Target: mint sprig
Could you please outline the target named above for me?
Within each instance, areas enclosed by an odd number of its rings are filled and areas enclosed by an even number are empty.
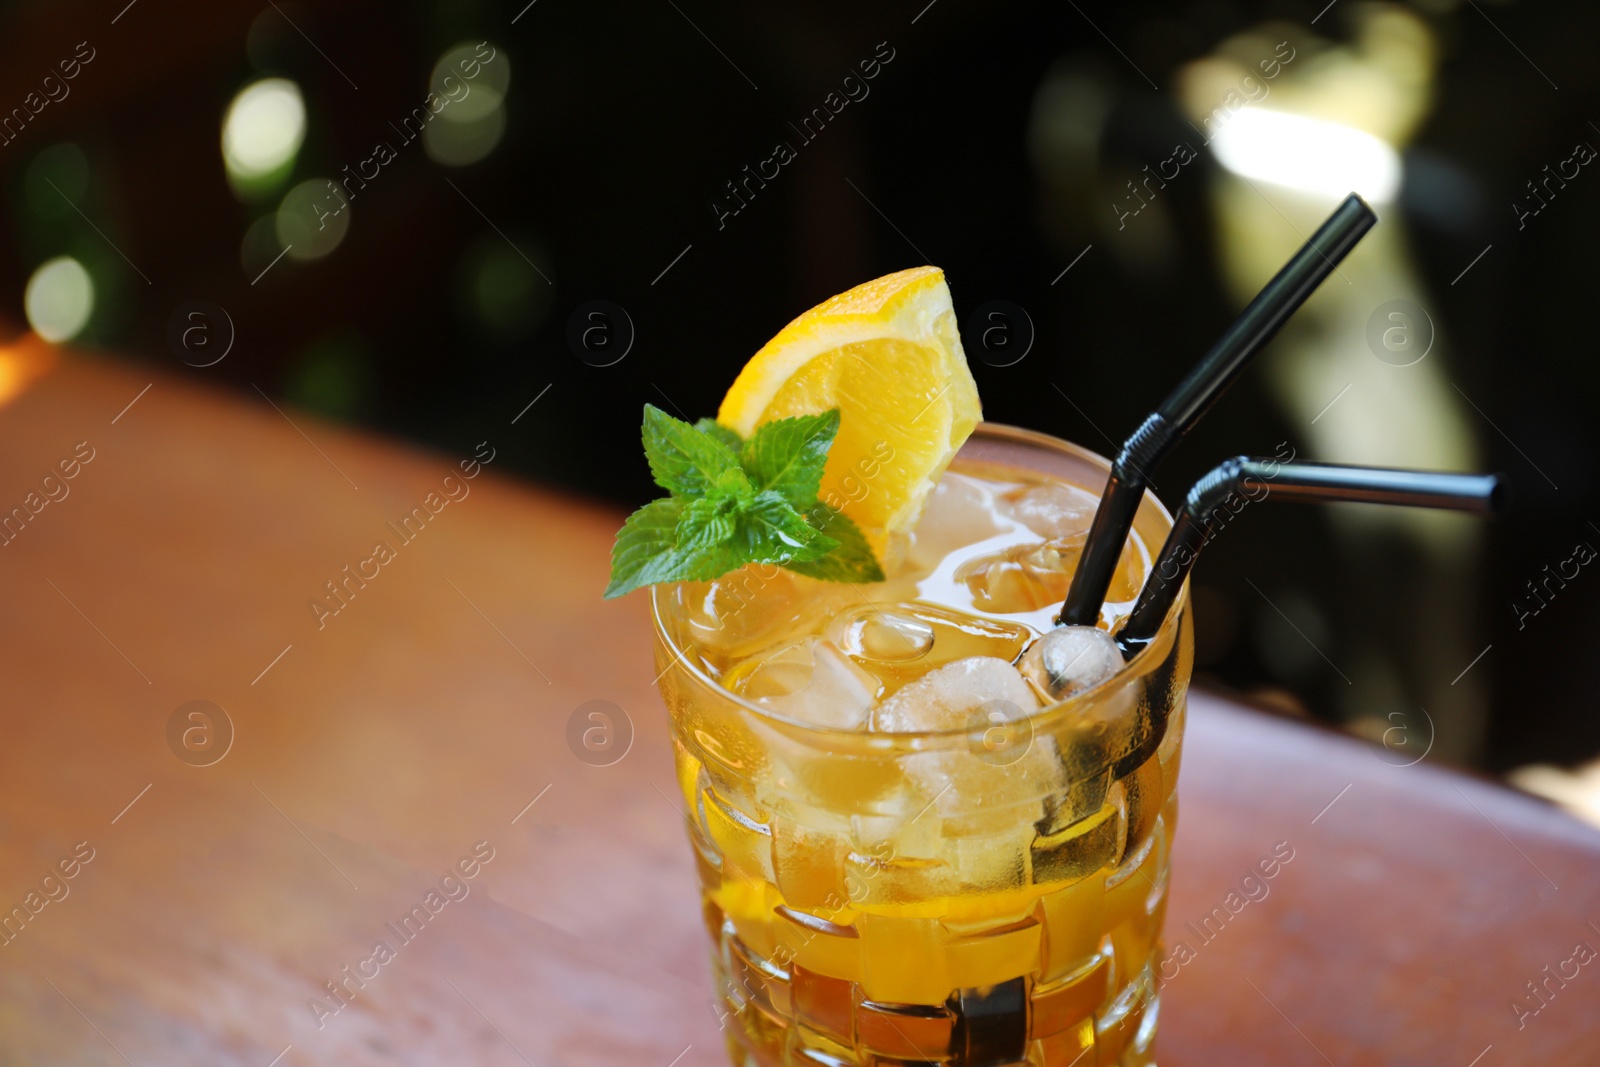
[[[839,410],[778,420],[760,426],[749,440],[708,418],[691,425],[646,404],[641,434],[654,481],[672,495],[648,503],[628,517],[612,549],[612,576],[604,596],[614,598],[644,585],[667,581],[708,580],[750,563],[776,564],[817,579],[857,583],[883,581],[883,573],[860,529],[844,514],[817,499],[823,467],[839,426]]]

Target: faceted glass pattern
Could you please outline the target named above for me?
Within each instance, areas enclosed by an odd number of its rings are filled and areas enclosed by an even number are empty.
[[[1152,967],[1160,957],[1186,692],[1192,660],[1191,619],[1185,598],[1157,640],[1112,681],[1082,696],[1032,714],[1022,743],[999,759],[985,745],[986,730],[910,735],[819,729],[786,721],[725,691],[681,653],[695,642],[691,624],[657,595],[659,683],[671,714],[677,770],[701,882],[723,1030],[735,1065],[899,1065],[1080,1067],[1149,1064],[1159,1005]],[[1165,514],[1148,503],[1141,516],[1152,544],[1164,534]]]

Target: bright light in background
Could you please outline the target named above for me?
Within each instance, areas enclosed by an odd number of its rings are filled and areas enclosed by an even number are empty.
[[[505,109],[500,105],[479,120],[461,123],[432,122],[423,131],[423,147],[430,159],[437,163],[450,166],[466,166],[479,161],[491,153],[501,140],[506,126]]]
[[[1241,110],[1220,127],[1212,143],[1216,156],[1227,169],[1244,177],[1327,195],[1338,200],[1353,190],[1372,201],[1392,201],[1400,187],[1401,163],[1395,150],[1381,139],[1356,128],[1295,114],[1252,107]]]
[[[1528,792],[1544,797],[1561,805],[1578,817],[1596,826],[1600,826],[1600,760],[1572,770],[1541,764],[1525,766],[1514,770],[1507,775],[1512,784]]]
[[[234,99],[224,119],[222,137],[223,158],[230,178],[238,185],[247,185],[268,179],[291,164],[303,142],[306,131],[306,112],[301,92],[294,82],[281,78],[266,78],[245,87]]]
[[[94,288],[87,270],[75,259],[69,256],[61,256],[45,262],[34,272],[26,286],[24,303],[26,316],[34,331],[50,343],[66,341],[77,335],[86,325],[93,309]]]
[[[505,98],[511,78],[510,62],[505,52],[485,42],[481,44],[460,44],[449,49],[436,63],[430,75],[429,89],[448,102],[423,132],[423,149],[434,162],[450,166],[466,166],[485,158],[500,143],[506,128]]]
[[[479,45],[463,43],[452,47],[435,64],[429,79],[430,90],[451,100],[439,114],[440,118],[459,123],[469,123],[483,118],[502,105],[511,79],[510,61],[504,50],[485,42],[490,57],[486,62]]]
[[[337,186],[326,178],[312,178],[295,185],[284,197],[276,214],[275,231],[279,247],[286,250],[289,258],[304,261],[320,258],[329,254],[339,246],[348,231],[352,207],[336,193]]]
[[[32,382],[48,373],[57,361],[59,350],[36,333],[27,333],[0,347],[0,405],[4,405],[19,396]]]

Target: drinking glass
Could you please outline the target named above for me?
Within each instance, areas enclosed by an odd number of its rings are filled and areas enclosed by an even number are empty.
[[[741,1065],[938,1063],[961,1067],[1026,1063],[1044,1067],[1148,1063],[1160,1004],[1154,969],[1160,957],[1187,690],[1192,664],[1192,619],[1186,587],[1158,636],[1114,677],[1084,693],[1023,716],[989,710],[964,729],[908,734],[831,730],[785,718],[720,687],[696,656],[685,602],[676,586],[653,588],[659,687],[669,710],[677,773],[699,873],[722,1022],[732,1061]],[[957,458],[1060,477],[1098,495],[1110,470],[1106,459],[1080,447],[1031,431],[983,423]],[[1172,519],[1153,496],[1145,494],[1133,531],[1153,552],[1164,540]],[[764,595],[760,570],[746,578],[753,599]]]

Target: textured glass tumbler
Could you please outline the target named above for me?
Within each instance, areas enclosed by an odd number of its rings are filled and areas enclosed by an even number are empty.
[[[1149,1063],[1159,1004],[1154,966],[1160,957],[1186,696],[1192,663],[1192,621],[1186,588],[1159,636],[1115,677],[1079,696],[1021,718],[977,715],[966,730],[915,734],[846,733],[794,722],[727,692],[701,670],[673,588],[654,588],[660,689],[670,712],[677,772],[702,885],[704,919],[711,939],[719,1016],[735,1065],[940,1063],[956,1067],[1020,1064],[1054,1067]],[[959,458],[1046,473],[1099,493],[1109,469],[1102,457],[1045,435],[985,423],[964,446]],[[1171,524],[1167,512],[1147,493],[1134,528],[1155,552]]]

